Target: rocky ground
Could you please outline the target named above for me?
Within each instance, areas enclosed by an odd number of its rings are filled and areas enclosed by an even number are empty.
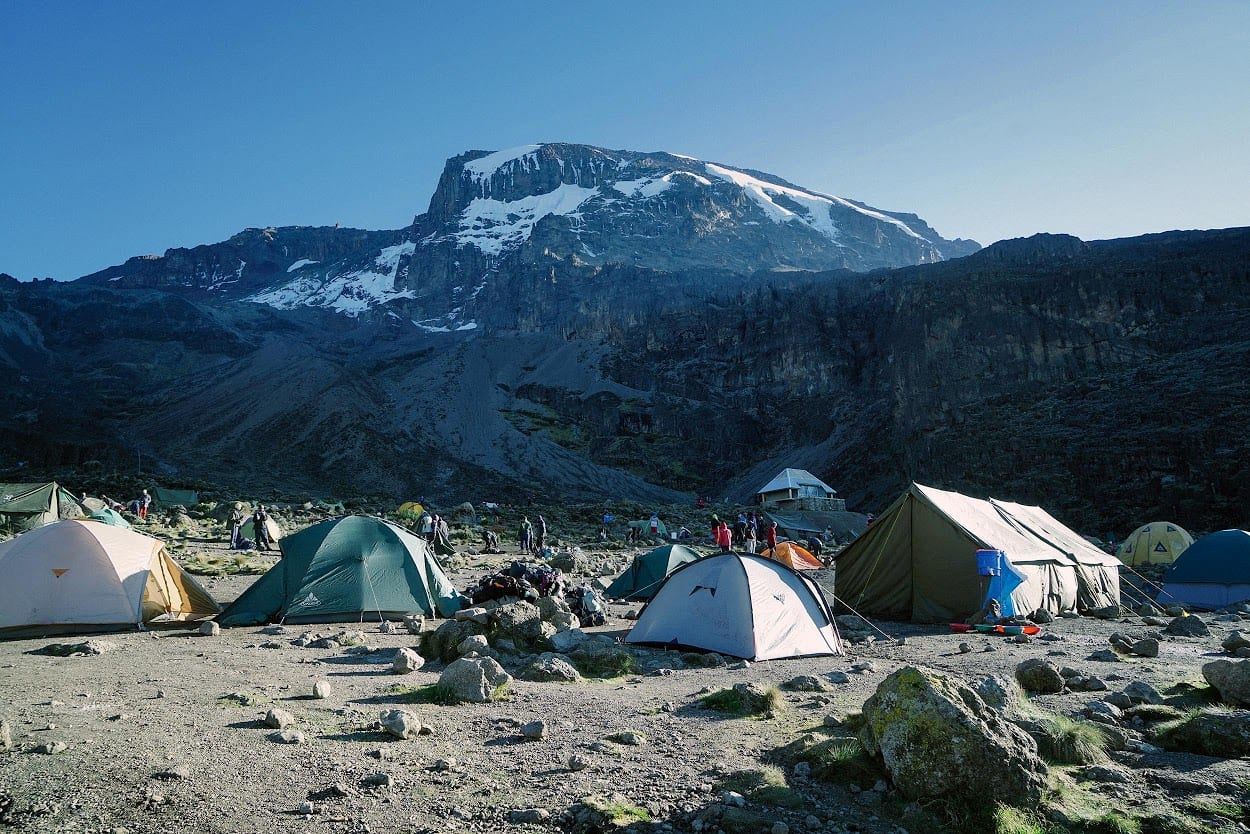
[[[830,738],[854,737],[865,702],[893,672],[909,665],[971,684],[990,676],[1011,679],[1020,663],[1034,658],[1068,673],[1060,692],[1033,695],[1017,709],[1027,723],[1048,712],[1081,719],[1090,702],[1112,702],[1114,711],[1094,708],[1110,733],[1112,752],[1093,766],[1051,766],[1045,802],[1036,814],[1048,827],[999,827],[999,831],[1246,831],[1250,773],[1244,745],[1239,758],[1164,751],[1155,743],[1159,714],[1115,708],[1116,695],[1135,682],[1147,684],[1178,712],[1208,705],[1215,694],[1202,677],[1202,664],[1228,655],[1220,644],[1244,622],[1236,615],[1203,615],[1209,636],[1174,636],[1138,617],[1059,619],[1030,641],[951,633],[946,627],[877,622],[878,629],[845,629],[847,656],[706,666],[695,656],[615,645],[629,628],[632,605],[613,604],[605,626],[587,629],[593,642],[629,656],[633,670],[616,677],[542,683],[514,678],[494,702],[440,704],[438,681],[447,664],[433,657],[411,674],[395,674],[392,658],[400,648],[421,648],[421,636],[371,623],[227,629],[212,637],[190,628],[93,636],[90,655],[58,656],[39,653],[53,642],[82,642],[82,636],[0,641],[0,715],[9,725],[0,756],[0,825],[31,832],[364,832],[595,831],[624,827],[657,832],[870,832],[967,830],[972,813],[940,802],[908,802],[885,770],[828,767],[801,752]],[[275,555],[237,559],[224,548],[221,526],[205,518],[158,531],[175,540],[180,561],[218,569],[202,581],[224,605],[257,578],[227,570],[254,570],[274,562]],[[633,551],[619,545],[597,550],[588,536],[574,561],[580,582],[624,566]],[[518,555],[476,556],[463,545],[449,572],[460,589]],[[710,709],[704,699],[743,683],[738,694],[763,698],[756,715]],[[410,711],[424,729],[403,740],[381,729],[380,715],[395,708]],[[1158,639],[1157,657],[1112,648],[1116,633],[1129,640]],[[505,670],[516,675],[529,659],[500,654]]]

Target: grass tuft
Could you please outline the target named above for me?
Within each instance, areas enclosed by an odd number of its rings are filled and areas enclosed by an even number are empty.
[[[733,791],[742,795],[755,804],[792,809],[802,808],[806,803],[802,796],[788,785],[784,774],[779,767],[766,766],[760,769],[737,771],[729,774],[717,783],[718,790]]]
[[[1046,834],[1046,829],[1030,814],[1020,809],[998,803],[994,808],[993,817],[994,834]]]
[[[636,823],[649,821],[651,817],[647,810],[629,802],[622,796],[618,795],[607,797],[596,795],[584,797],[582,804],[602,815],[609,824],[616,827],[623,827]]]
[[[701,701],[703,708],[735,715],[763,715],[777,711],[783,702],[783,698],[777,687],[771,687],[758,694],[754,691],[743,686],[736,686],[732,688],[722,689],[705,696]]]
[[[1108,760],[1108,738],[1095,724],[1076,720],[1057,714],[1039,719],[1036,723],[1038,730],[1035,736],[1041,754],[1050,764],[1081,765],[1101,763]]]
[[[585,677],[605,679],[619,677],[636,673],[638,669],[637,661],[631,653],[624,651],[610,651],[598,653],[573,653],[569,658],[580,674]]]
[[[396,696],[396,701],[404,703],[419,703],[449,706],[459,704],[461,700],[450,687],[435,683],[418,686],[413,686],[398,684],[389,687],[385,692]]]

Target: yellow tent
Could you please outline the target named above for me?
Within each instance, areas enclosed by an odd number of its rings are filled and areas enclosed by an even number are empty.
[[[417,502],[409,501],[400,505],[396,513],[398,517],[414,520],[418,519],[424,511],[423,505]]]
[[[824,564],[807,550],[794,542],[786,541],[777,544],[776,548],[763,550],[760,555],[782,563],[795,570],[807,570],[825,568]]]
[[[1161,521],[1144,525],[1132,533],[1117,549],[1116,555],[1125,565],[1134,566],[1156,564],[1170,564],[1186,549],[1193,543],[1193,538],[1187,531],[1175,524]]]

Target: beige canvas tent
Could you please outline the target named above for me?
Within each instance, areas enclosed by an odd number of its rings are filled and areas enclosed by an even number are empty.
[[[975,552],[980,549],[1000,550],[1022,581],[1011,592],[1012,607],[1020,613],[1044,609],[1052,613],[1109,605],[1119,601],[1119,578],[1113,562],[1040,508],[975,498],[914,483],[836,560],[838,599],[863,613],[889,618],[930,622],[963,620],[981,607],[989,582],[978,574]]]
[[[66,520],[43,526],[0,544],[0,634],[48,633],[115,629],[209,617],[221,612],[213,598],[169,556],[162,541],[129,530],[89,520]]]

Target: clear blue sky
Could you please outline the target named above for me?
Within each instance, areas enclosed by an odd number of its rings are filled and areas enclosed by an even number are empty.
[[[543,141],[570,141],[634,150],[667,150],[774,173],[798,184],[922,216],[944,235],[991,241],[1049,230],[1094,239],[1173,229],[1250,225],[1250,2],[785,2],[379,2],[126,2],[7,0],[0,6],[0,270],[22,277],[73,278],[141,254],[221,240],[248,226],[340,224],[368,228],[400,228],[424,211],[446,158],[471,148],[496,149]]]

